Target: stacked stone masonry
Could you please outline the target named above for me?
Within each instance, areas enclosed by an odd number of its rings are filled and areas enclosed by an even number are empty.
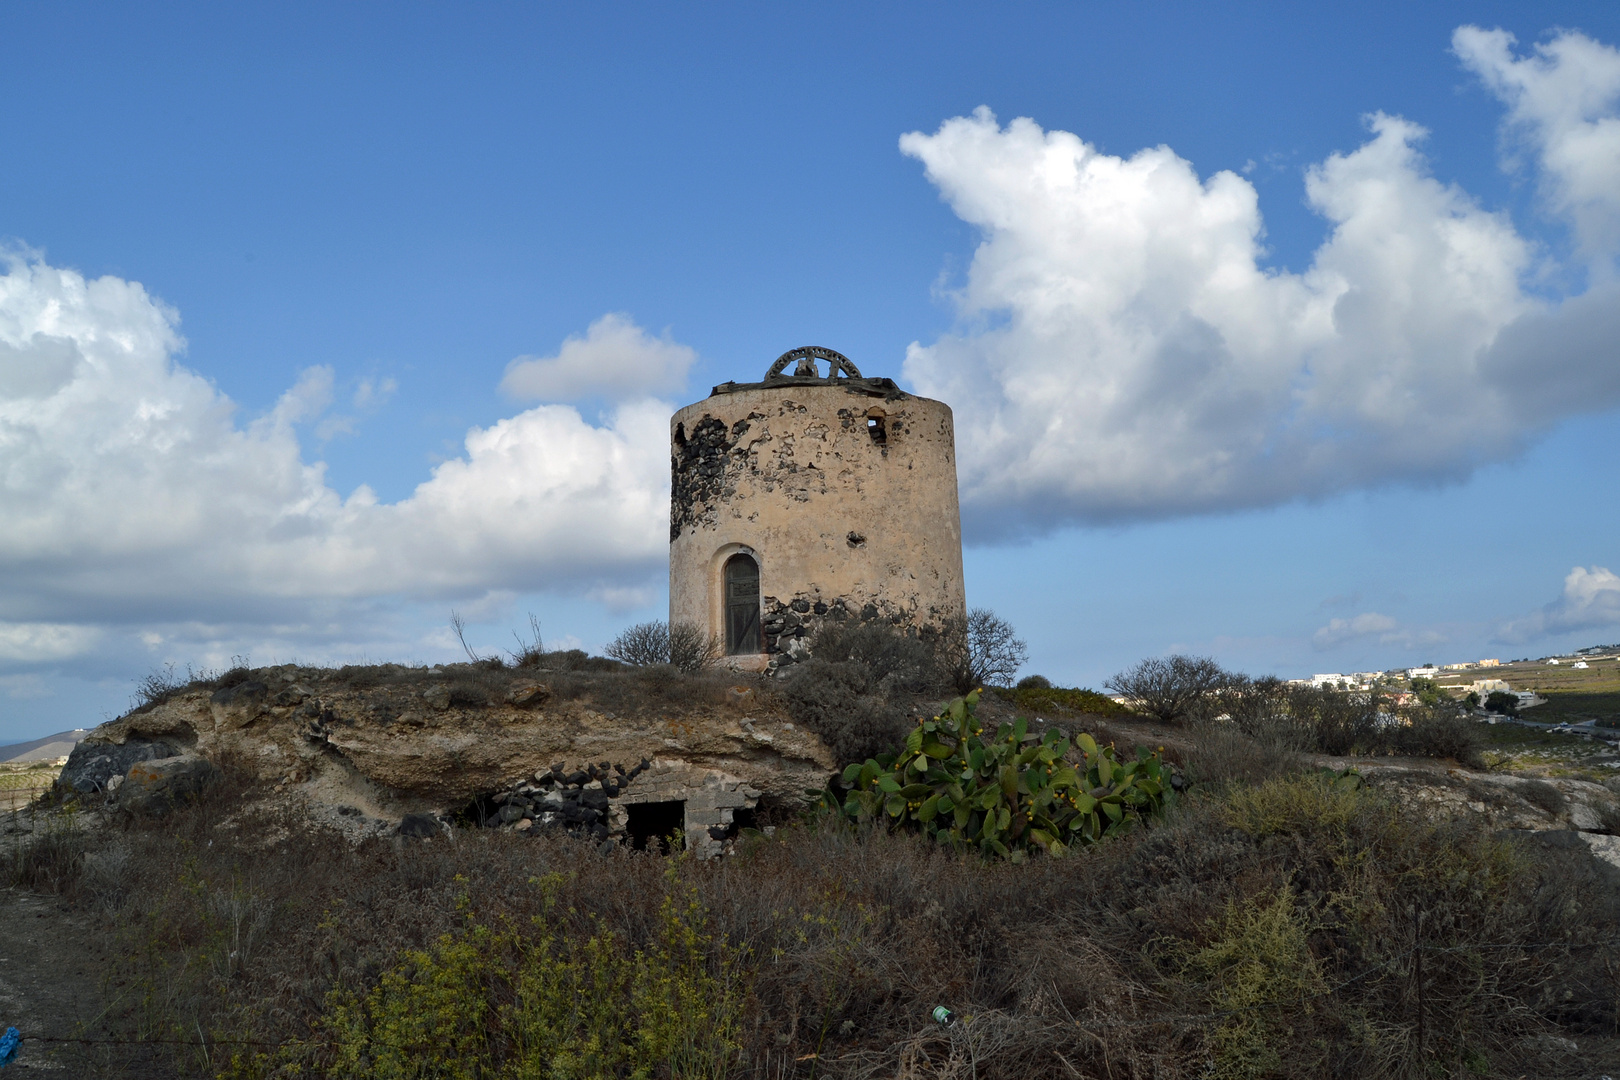
[[[760,599],[760,656],[732,655],[738,667],[770,667],[797,653],[823,618],[877,621],[917,631],[965,615],[952,413],[943,403],[903,393],[889,379],[783,377],[751,385],[723,384],[707,399],[681,409],[671,419],[671,622],[686,622],[718,637],[725,637],[723,575],[727,561],[742,555],[758,563]]]

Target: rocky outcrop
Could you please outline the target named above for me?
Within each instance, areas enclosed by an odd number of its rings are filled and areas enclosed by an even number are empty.
[[[467,816],[468,804],[525,786],[561,788],[574,772],[601,786],[591,801],[606,800],[592,824],[622,835],[632,805],[651,799],[687,804],[686,834],[707,837],[711,828],[734,828],[737,811],[752,808],[762,796],[794,801],[826,782],[835,764],[816,736],[791,723],[764,685],[663,670],[553,672],[452,665],[433,669],[392,666],[330,670],[287,666],[232,672],[222,683],[196,684],[98,728],[77,749],[62,782],[75,793],[99,791],[138,762],[167,758],[226,760],[291,796],[368,820],[397,824],[408,814],[426,814],[431,821]],[[643,763],[636,783],[591,780],[606,762]],[[412,831],[432,832],[417,819]]]
[[[148,816],[160,816],[197,797],[220,778],[220,770],[208,759],[195,754],[181,754],[173,757],[137,762],[130,767],[116,791],[116,803],[127,812]]]
[[[1620,798],[1605,785],[1572,778],[1538,778],[1507,773],[1479,772],[1437,762],[1427,767],[1369,763],[1369,759],[1330,759],[1355,766],[1372,786],[1427,818],[1482,817],[1489,826],[1498,830],[1529,831],[1562,830],[1596,834],[1620,833]]]
[[[181,751],[163,740],[144,737],[128,738],[118,741],[100,739],[93,735],[75,746],[57,780],[58,788],[81,795],[108,790],[122,780],[132,766],[139,762],[176,757]]]

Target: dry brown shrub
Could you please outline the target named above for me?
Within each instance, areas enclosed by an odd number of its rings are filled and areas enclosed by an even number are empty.
[[[1425,951],[1426,1055],[1450,1073],[1483,1059],[1496,1074],[1544,1073],[1534,1036],[1563,1033],[1600,1052],[1615,1023],[1614,941],[1620,933],[1615,887],[1601,876],[1582,842],[1504,841],[1472,826],[1415,821],[1373,792],[1320,791],[1309,777],[1273,780],[1263,795],[1188,798],[1167,824],[1067,858],[994,865],[879,828],[797,825],[710,864],[620,851],[606,858],[585,844],[476,830],[430,841],[376,841],[355,847],[290,815],[256,809],[259,788],[230,783],[161,823],[134,822],[105,841],[119,847],[118,867],[81,875],[76,898],[106,904],[97,932],[107,935],[121,991],[111,1020],[132,1036],[193,1038],[197,1032],[282,1044],[306,1038],[334,992],[365,990],[402,954],[476,921],[524,924],[541,909],[540,876],[563,873],[557,905],[564,933],[611,929],[629,949],[652,939],[664,895],[691,887],[716,929],[746,957],[749,985],[736,1078],[956,1075],[1192,1078],[1217,1072],[1214,1009],[1231,994],[1216,968],[1188,969],[1185,956],[1221,946],[1230,906],[1288,894],[1311,951],[1331,994],[1265,1005],[1270,1030],[1286,1030],[1274,1076],[1389,1077],[1419,1075],[1410,948],[1420,939]],[[175,1075],[214,1075],[200,1051],[177,1047]],[[942,1003],[967,1021],[945,1030],[928,1017]]]

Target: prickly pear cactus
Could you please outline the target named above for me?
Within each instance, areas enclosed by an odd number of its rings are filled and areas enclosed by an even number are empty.
[[[842,781],[851,788],[838,809],[852,818],[886,817],[895,826],[917,828],[954,847],[975,847],[985,854],[1021,860],[1032,847],[1054,854],[1122,832],[1161,812],[1170,793],[1167,772],[1159,755],[1138,747],[1135,760],[1120,760],[1112,746],[1100,747],[1089,734],[1078,734],[1073,743],[1054,730],[1039,736],[1029,733],[1026,719],[1001,725],[993,736],[985,736],[975,714],[978,691],[953,701],[938,717],[919,721],[899,755],[885,754],[845,768]]]

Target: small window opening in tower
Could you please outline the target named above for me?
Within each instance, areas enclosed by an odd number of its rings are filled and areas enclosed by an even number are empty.
[[[684,449],[687,444],[687,438],[684,429],[684,423],[677,423],[674,435],[674,441],[677,446]]]
[[[867,431],[875,444],[884,445],[887,441],[886,419],[883,413],[874,411],[867,416]]]
[[[725,646],[727,655],[758,654],[761,650],[760,617],[760,578],[758,564],[750,555],[738,553],[727,560],[723,570]]]

